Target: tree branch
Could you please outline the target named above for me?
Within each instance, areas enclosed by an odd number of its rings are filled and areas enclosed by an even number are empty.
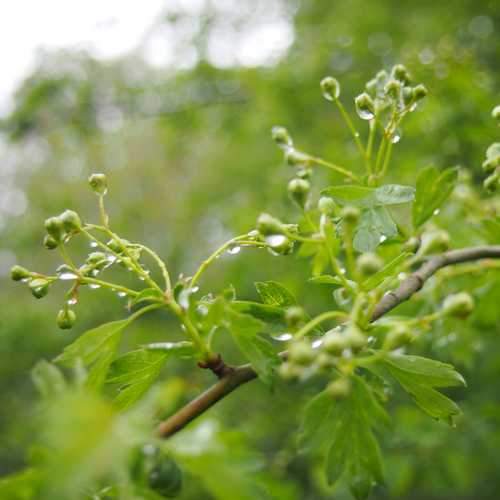
[[[375,321],[409,298],[415,293],[420,290],[426,281],[441,268],[451,265],[488,258],[500,258],[500,245],[495,246],[481,246],[449,251],[431,258],[427,261],[416,271],[403,280],[397,289],[384,295],[373,311],[371,322]],[[167,438],[178,432],[194,419],[203,413],[238,387],[256,378],[257,374],[250,365],[243,365],[229,370],[221,379],[158,426],[158,433],[160,437]],[[284,352],[279,355],[285,359],[288,353]]]

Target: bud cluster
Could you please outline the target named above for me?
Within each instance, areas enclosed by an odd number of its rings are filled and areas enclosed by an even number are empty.
[[[483,183],[484,187],[487,191],[492,192],[496,191],[500,185],[500,142],[496,142],[491,144],[486,151],[486,158],[483,163],[482,167],[485,173],[490,175],[485,179]]]

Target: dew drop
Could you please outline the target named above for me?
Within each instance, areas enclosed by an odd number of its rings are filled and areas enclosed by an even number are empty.
[[[440,213],[440,209],[436,209],[433,211],[433,215],[438,215]]]
[[[318,348],[322,345],[323,341],[324,340],[318,339],[314,341],[313,341],[311,345],[313,349],[317,349]]]
[[[401,138],[402,135],[400,130],[398,129],[397,129],[392,132],[390,140],[392,144],[396,144],[396,143],[400,142]]]
[[[402,281],[407,277],[407,274],[403,272],[402,272],[398,274],[398,279]]]
[[[253,238],[255,238],[259,236],[259,232],[257,230],[253,230],[248,233],[248,237]]]
[[[120,292],[117,292],[118,297],[122,298],[127,296],[127,293],[123,291],[118,291]]]
[[[239,246],[233,246],[227,250],[227,253],[231,255],[235,255],[239,253],[241,251],[241,247]]]
[[[385,235],[381,235],[379,239],[380,243],[382,243],[387,240],[387,237]]]
[[[93,240],[90,244],[91,249],[92,248],[96,248],[98,247],[98,243],[94,241]]]
[[[364,120],[370,120],[374,118],[375,116],[376,115],[372,112],[366,109],[361,109],[357,108],[356,110],[359,117]]]
[[[71,298],[67,300],[67,304],[69,305],[73,305],[77,304],[78,300],[76,297],[71,297]]]
[[[58,275],[58,276],[60,280],[73,280],[77,278],[77,277],[74,273],[70,272],[63,272]]]
[[[116,262],[117,258],[116,256],[110,254],[109,256],[108,254],[106,258],[108,262],[112,263]]]
[[[99,270],[97,269],[95,269],[91,271],[91,275],[95,277],[96,276],[99,274]]]
[[[417,103],[414,103],[410,105],[409,110],[410,112],[414,112],[417,108]]]
[[[89,287],[93,289],[96,289],[101,288],[101,285],[93,283],[89,284]]]
[[[265,240],[268,245],[272,247],[278,247],[282,245],[287,241],[287,237],[284,235],[272,235],[266,237]]]
[[[199,291],[199,286],[195,286],[191,288],[191,293],[195,293]]]
[[[139,276],[139,280],[144,281],[145,281],[145,277],[141,276]],[[129,270],[131,270],[130,268]]]
[[[274,340],[282,342],[290,340],[294,337],[293,336],[291,333],[282,333],[271,337],[274,339]]]

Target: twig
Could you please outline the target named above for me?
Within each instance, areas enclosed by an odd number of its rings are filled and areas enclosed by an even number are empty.
[[[371,321],[375,321],[409,298],[415,293],[420,290],[426,281],[441,268],[451,265],[488,258],[500,258],[500,245],[495,246],[481,246],[449,251],[431,258],[416,271],[406,278],[396,290],[385,295],[376,306],[372,314]],[[161,423],[158,428],[159,437],[168,438],[182,429],[190,422],[203,413],[238,387],[256,378],[257,374],[250,365],[243,365],[231,369],[217,382],[196,398],[190,402],[173,415]],[[279,355],[285,359],[288,353],[284,352]]]

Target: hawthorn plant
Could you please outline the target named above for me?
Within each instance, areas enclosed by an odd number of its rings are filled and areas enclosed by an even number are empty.
[[[345,482],[356,499],[366,499],[374,486],[384,484],[384,468],[377,433],[390,419],[385,407],[391,394],[387,387],[397,384],[410,395],[416,405],[431,417],[454,425],[461,409],[442,392],[444,388],[466,385],[463,377],[451,365],[412,354],[412,343],[446,315],[464,320],[474,309],[474,298],[464,290],[442,298],[442,306],[419,317],[386,314],[420,290],[426,294],[426,281],[444,267],[469,262],[462,272],[499,267],[500,245],[452,249],[449,234],[432,221],[459,182],[460,169],[427,167],[420,171],[413,185],[386,183],[394,147],[401,139],[401,126],[428,94],[425,85],[413,84],[405,66],[395,65],[390,72],[380,71],[354,100],[356,115],[367,128],[366,139],[340,101],[340,84],[331,76],[320,81],[324,98],[338,108],[359,152],[361,169],[355,171],[297,149],[285,127],[274,127],[271,135],[294,174],[287,187],[295,210],[285,222],[267,213],[260,214],[250,232],[231,238],[204,260],[193,275],[174,278],[170,268],[153,249],[115,233],[106,211],[107,181],[105,174],[91,174],[88,183],[97,196],[100,218],[97,223],[87,221],[71,209],[45,220],[45,248],[59,252],[62,262],[53,274],[31,271],[17,265],[12,268],[12,279],[25,283],[36,298],[43,298],[57,281],[70,285],[55,321],[62,330],[76,327],[81,288],[103,288],[128,300],[128,317],[102,324],[82,334],[51,362],[40,361],[32,372],[34,380],[46,402],[46,414],[66,406],[77,421],[101,429],[97,443],[67,442],[63,424],[49,429],[51,446],[41,447],[29,469],[0,482],[0,490],[19,498],[157,498],[177,496],[182,488],[181,472],[174,458],[190,456],[181,431],[174,446],[170,438],[239,386],[257,377],[268,387],[279,376],[300,391],[312,380],[321,381],[322,389],[307,402],[297,434],[298,448],[323,457],[327,483]],[[275,280],[255,283],[261,302],[239,299],[231,286],[218,295],[204,290],[204,273],[222,254],[265,248],[273,257],[309,259],[311,283],[331,290],[331,307],[312,317],[289,290]],[[150,393],[166,361],[179,357],[195,369],[209,369],[217,380],[204,393],[176,411],[152,412]],[[143,316],[162,309],[176,318],[186,339],[141,345],[123,354],[117,354],[126,328]],[[70,493],[51,477],[57,456],[76,458],[83,471]],[[483,187],[492,192],[500,185],[500,142],[488,147],[483,167],[487,175]],[[235,367],[224,351],[214,350],[214,337],[227,331],[249,364]],[[310,194],[315,172],[319,167],[332,170],[344,181],[322,188],[318,200]],[[135,287],[108,280],[107,269],[118,267],[137,278]],[[91,251],[82,263],[71,256],[71,244],[76,237],[88,240]],[[490,214],[485,227],[495,242],[500,235],[500,217]],[[257,483],[238,498],[271,498]],[[101,456],[119,442],[121,459],[111,465]],[[92,471],[87,461],[102,460],[102,467]],[[207,486],[216,497],[223,484]],[[493,118],[500,122],[500,106],[493,109]]]

